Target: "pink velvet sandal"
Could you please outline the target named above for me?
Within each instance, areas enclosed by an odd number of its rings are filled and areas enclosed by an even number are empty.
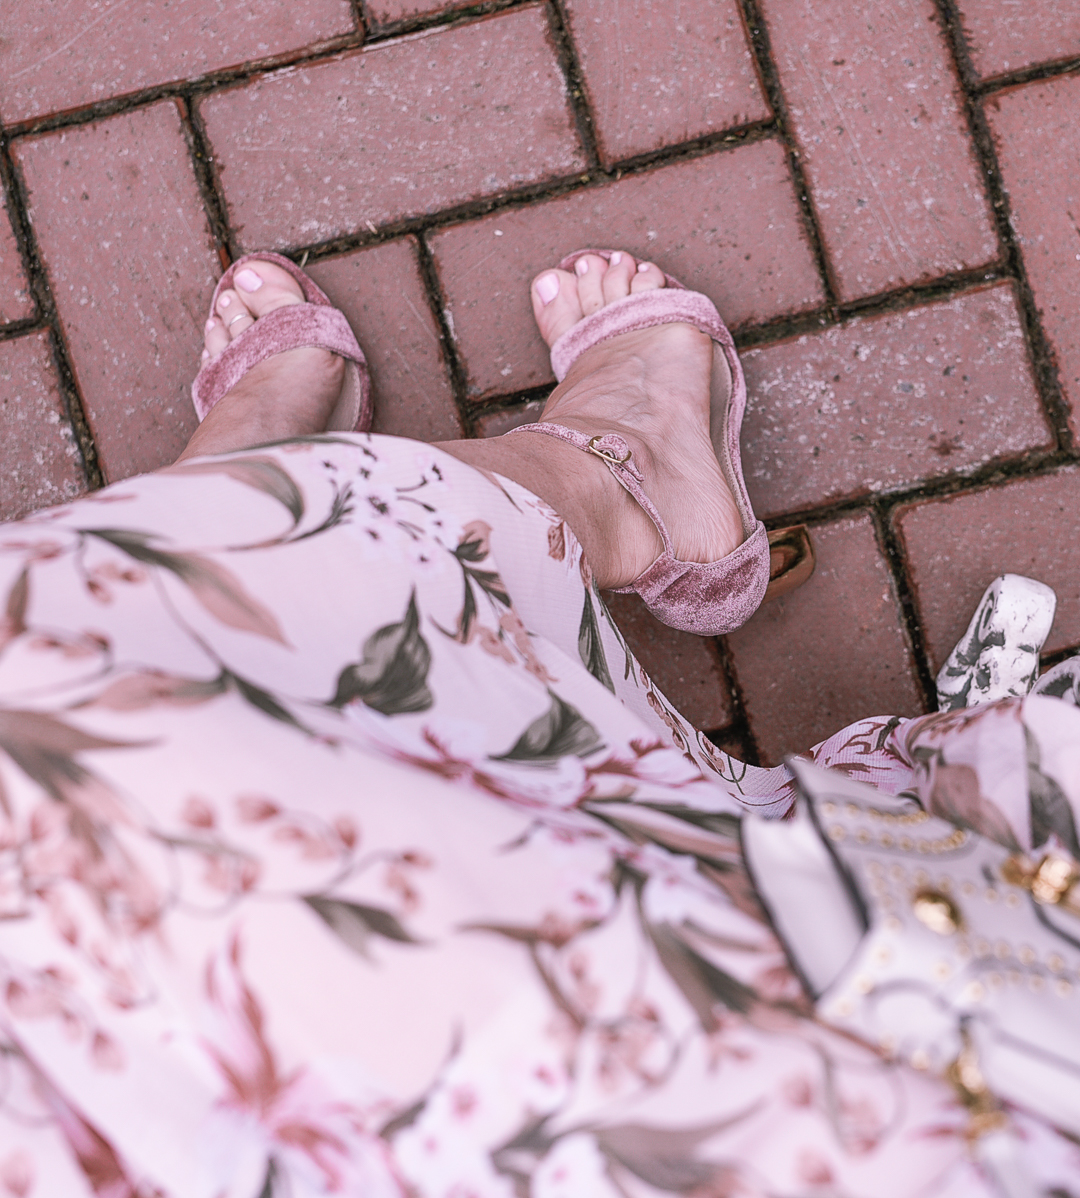
[[[211,314],[215,313],[221,291],[232,287],[236,271],[255,261],[271,262],[285,269],[300,285],[307,303],[283,306],[261,317],[200,370],[192,385],[192,399],[200,423],[223,396],[229,392],[250,369],[272,355],[294,348],[318,347],[339,355],[346,360],[346,370],[340,398],[326,431],[368,431],[372,423],[372,409],[369,374],[365,358],[343,313],[335,307],[313,280],[288,259],[271,251],[246,255],[231,265],[216,285],[211,305]]]
[[[763,525],[754,515],[741,471],[739,437],[747,396],[744,376],[733,341],[711,300],[666,275],[667,287],[631,295],[611,303],[575,324],[551,346],[551,363],[560,382],[580,355],[597,344],[622,333],[670,323],[686,322],[708,334],[722,353],[732,376],[731,396],[725,402],[722,389],[714,386],[711,418],[713,446],[742,520],[744,542],[722,559],[705,564],[677,560],[668,529],[641,485],[645,482],[624,439],[615,434],[589,436],[550,421],[524,425],[513,430],[545,433],[601,458],[616,479],[654,521],[665,549],[649,568],[621,592],[637,592],[655,616],[669,626],[699,635],[717,636],[741,626],[761,604],[770,582],[770,540]],[[586,253],[610,259],[612,250],[589,250],[574,252],[559,263],[559,270],[572,270],[575,262]],[[803,565],[807,577],[813,566],[811,555],[808,569]]]

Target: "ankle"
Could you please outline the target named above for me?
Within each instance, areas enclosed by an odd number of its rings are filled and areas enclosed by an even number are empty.
[[[663,550],[662,542],[651,520],[629,494],[620,486],[601,459],[545,434],[523,431],[495,438],[438,443],[437,447],[473,467],[501,474],[533,492],[564,519],[581,545],[597,587],[605,590],[629,584]]]

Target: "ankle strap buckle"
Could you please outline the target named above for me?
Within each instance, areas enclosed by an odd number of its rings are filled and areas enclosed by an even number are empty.
[[[587,451],[614,465],[624,465],[632,459],[632,452],[627,446],[625,457],[621,458],[603,449],[599,448],[599,444],[608,434],[593,436],[586,447]]]

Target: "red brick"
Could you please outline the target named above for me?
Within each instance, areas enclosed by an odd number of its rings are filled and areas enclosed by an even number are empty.
[[[1025,0],[960,0],[961,19],[975,68],[984,78],[1033,64],[1080,55],[1080,9],[1074,0],[1040,0],[1036,4]]]
[[[996,96],[987,102],[987,114],[995,136],[1003,179],[1010,200],[1012,224],[1021,246],[1026,269],[1040,313],[1043,328],[1057,356],[1061,384],[1072,411],[1071,424],[1075,435],[1080,435],[1080,337],[1076,319],[1076,297],[1080,281],[1080,179],[1072,165],[1080,156],[1080,78],[1073,77],[1021,88]]]
[[[605,594],[605,602],[634,654],[660,690],[689,722],[703,731],[718,729],[729,723],[732,715],[731,702],[721,670],[715,646],[712,641],[666,627],[654,618],[636,595]]]
[[[945,40],[937,24],[934,0],[763,0],[779,72],[826,247],[841,298],[848,299],[930,279],[997,258],[998,250],[981,178],[962,113]]]
[[[362,346],[370,368],[375,409],[374,432],[429,441],[461,438],[462,430],[440,344],[438,328],[428,305],[416,256],[416,241],[411,237],[319,262],[309,267],[309,273],[346,314]]]
[[[813,258],[807,245],[781,145],[766,140],[637,175],[524,208],[499,213],[434,234],[431,243],[473,399],[517,391],[553,381],[547,351],[533,323],[529,291],[530,278],[572,250],[589,245],[620,247],[653,259],[688,286],[709,293],[730,325],[744,325],[821,304],[823,297]]]
[[[364,7],[369,19],[377,26],[386,25],[418,16],[431,14],[463,7],[473,2],[473,0],[365,0]]]
[[[567,0],[571,33],[577,47],[596,127],[601,156],[605,164],[701,137],[711,132],[770,118],[735,0],[682,0],[677,4],[627,4],[620,0]]]
[[[30,295],[26,276],[2,196],[0,196],[0,325],[33,316],[34,306]]]
[[[509,407],[481,413],[476,419],[478,435],[482,437],[497,437],[518,426],[539,421],[546,401],[538,400],[523,404],[519,404]]]
[[[1012,287],[1006,284],[935,304],[862,320],[743,354],[751,399],[743,432],[744,467],[756,511],[765,516],[805,509],[824,502],[907,487],[923,479],[969,471],[989,461],[1011,458],[1031,449],[1052,447],[1053,440],[1036,392]]]
[[[817,561],[815,573],[801,588],[761,608],[745,626],[729,636],[728,641],[752,730],[765,762],[776,765],[786,753],[804,751],[855,720],[879,714],[913,715],[922,710],[912,660],[889,570],[877,544],[871,517],[862,513],[812,527]]]
[[[73,499],[86,489],[80,454],[65,413],[46,334],[38,333],[0,343],[0,434],[4,447],[4,468],[0,475],[0,520],[12,520],[38,509]]]
[[[533,6],[451,28],[439,28],[314,66],[272,73],[241,87],[213,94],[201,105],[233,224],[246,248],[297,246],[319,242],[367,226],[438,211],[468,200],[584,169],[584,163],[544,9]]]
[[[1056,615],[1046,647],[1048,653],[1080,643],[1080,545],[1075,534],[1077,512],[1080,508],[1080,469],[1070,467],[1045,476],[1013,481],[1005,485],[911,506],[898,513],[897,522],[907,554],[921,623],[932,668],[937,671],[965,629],[985,588],[998,575],[1006,571],[1033,577],[1053,587],[1059,600]]]
[[[44,114],[66,110],[175,80],[190,78],[246,62],[275,56],[355,31],[348,0],[243,0],[229,5],[222,0],[80,0],[20,0],[5,6],[0,51],[0,117],[8,124]]]
[[[189,161],[177,107],[168,101],[102,121],[13,143],[13,151],[30,191],[30,210],[85,409],[104,472],[110,481],[153,469],[176,458],[196,424],[188,388],[199,363],[203,326],[219,264]]]

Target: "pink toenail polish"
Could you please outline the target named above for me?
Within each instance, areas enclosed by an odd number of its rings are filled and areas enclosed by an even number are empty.
[[[582,258],[575,263],[575,271],[579,276],[583,276],[589,270],[588,262],[586,259]]]
[[[545,275],[538,279],[536,285],[536,291],[544,305],[548,304],[559,294],[559,279],[557,275],[553,273]]]
[[[649,270],[651,264],[647,263],[639,263],[637,269],[639,273]]]
[[[209,332],[213,330],[216,322],[212,317],[206,321],[205,327],[205,331]]]
[[[613,267],[619,265],[622,259],[622,252],[616,251],[611,254],[610,263]]]
[[[226,294],[220,298],[218,307],[224,308],[228,307],[231,302],[231,298]]]
[[[201,356],[201,360],[205,362],[209,357],[209,350],[203,349]]]
[[[263,285],[263,281],[257,273],[249,268],[245,268],[237,273],[235,277],[235,281],[239,287],[248,292],[253,292],[258,290]]]

